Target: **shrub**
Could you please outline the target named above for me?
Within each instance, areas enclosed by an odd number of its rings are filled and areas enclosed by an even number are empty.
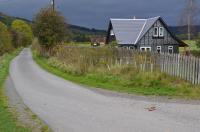
[[[198,48],[200,48],[200,37],[196,42],[197,49]]]
[[[6,25],[1,22],[0,23],[0,55],[5,54],[3,53],[8,52],[12,50],[13,49],[12,44],[12,39],[10,34],[8,30]]]
[[[12,30],[13,40],[15,46],[27,46],[31,44],[33,39],[33,35],[31,27],[25,22],[21,20],[17,20],[13,21],[13,22],[11,26]]]
[[[48,7],[48,8],[43,9],[38,13],[34,19],[33,30],[36,37],[38,37],[39,41],[39,43],[43,46],[47,48],[50,48],[60,43],[65,40],[66,32],[66,24],[63,16],[57,11],[53,11],[52,8]]]

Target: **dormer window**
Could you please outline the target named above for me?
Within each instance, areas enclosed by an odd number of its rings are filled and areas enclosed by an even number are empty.
[[[159,27],[159,37],[164,37],[164,28],[163,27]]]
[[[154,37],[158,37],[159,33],[158,27],[154,27],[153,37],[154,35]]]

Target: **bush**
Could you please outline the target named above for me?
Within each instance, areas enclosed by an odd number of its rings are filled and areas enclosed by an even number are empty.
[[[13,49],[12,44],[12,39],[10,34],[8,30],[6,25],[1,22],[0,23],[0,55],[5,54],[3,53],[8,52],[12,50]]]
[[[34,19],[33,30],[36,37],[38,37],[39,43],[43,46],[47,48],[50,48],[60,43],[65,40],[66,32],[66,24],[63,16],[57,11],[53,11],[52,8],[48,7],[48,8],[43,9],[38,13]]]
[[[199,50],[200,47],[200,38],[196,41],[196,45]]]
[[[15,20],[14,22],[13,20],[12,26],[11,24],[13,38],[13,42],[15,47],[22,46],[27,46],[31,44],[33,39],[33,35],[31,27],[25,22],[21,20]]]

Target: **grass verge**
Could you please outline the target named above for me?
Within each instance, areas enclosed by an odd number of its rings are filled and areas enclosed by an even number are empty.
[[[59,66],[49,62],[49,59],[42,57],[38,55],[34,52],[33,56],[35,61],[44,69],[51,73],[52,73],[67,80],[68,80],[81,84],[92,87],[103,88],[103,89],[115,91],[125,93],[143,95],[164,96],[169,96],[170,98],[175,97],[175,98],[194,99],[200,99],[200,88],[192,85],[185,81],[174,78],[171,77],[164,74],[160,74],[160,73],[152,75],[148,74],[149,73],[133,74],[131,75],[131,79],[126,79],[126,76],[120,75],[107,74],[103,73],[104,74],[98,73],[90,73],[83,75],[75,74],[61,68],[59,68]],[[130,71],[128,71],[121,71],[126,73]]]
[[[32,131],[28,128],[22,127],[18,122],[17,124],[17,120],[15,116],[15,115],[12,114],[12,112],[10,112],[8,105],[7,98],[5,94],[4,83],[5,82],[9,72],[9,65],[12,59],[16,56],[17,56],[20,51],[21,50],[18,50],[12,53],[8,54],[7,54],[2,57],[0,61],[0,132],[30,132]]]

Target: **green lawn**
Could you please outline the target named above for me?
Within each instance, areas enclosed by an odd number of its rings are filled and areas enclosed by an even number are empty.
[[[91,47],[91,43],[89,42],[83,42],[85,43],[81,42],[72,42],[68,43],[65,43],[65,45],[70,46],[76,46],[87,47]]]
[[[4,83],[8,75],[9,71],[9,65],[11,61],[19,52],[19,49],[18,51],[8,54],[4,55],[0,61],[0,132],[30,132],[32,131],[28,128],[25,128],[21,126],[20,125],[17,121],[15,115],[9,111],[6,95],[5,94]]]
[[[196,41],[194,40],[184,40],[185,43],[189,45],[190,50],[198,50],[197,46],[196,45]]]
[[[176,97],[174,98],[196,99],[200,99],[200,88],[192,85],[185,81],[167,76],[167,75],[159,73],[155,73],[153,76],[152,73],[147,73],[133,74],[131,75],[131,79],[126,79],[128,75],[124,74],[131,71],[123,71],[125,72],[123,74],[119,75],[106,74],[96,73],[89,73],[84,75],[80,75],[72,73],[69,71],[57,67],[50,64],[47,58],[44,58],[34,53],[34,60],[44,69],[45,69],[50,72],[67,80],[68,80],[81,84],[88,86],[106,89],[109,90],[125,93],[143,95],[165,96]]]

